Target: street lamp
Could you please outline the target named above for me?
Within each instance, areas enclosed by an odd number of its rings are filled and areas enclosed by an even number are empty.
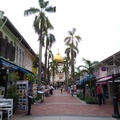
[[[119,118],[120,118],[119,112],[118,109],[118,103],[116,95],[116,85],[114,80],[116,76],[113,74],[112,73],[113,86],[113,102],[114,112],[112,116],[112,117]]]

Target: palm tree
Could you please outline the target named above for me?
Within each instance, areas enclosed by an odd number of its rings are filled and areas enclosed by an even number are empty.
[[[47,67],[47,61],[48,55],[47,54],[49,49],[51,49],[52,45],[56,40],[54,35],[49,33],[48,35],[47,33],[46,42],[45,55],[45,71],[44,75],[45,73],[45,78],[44,79],[46,84],[47,73],[47,69],[48,65]]]
[[[87,60],[83,58],[83,60],[85,64],[86,65],[80,65],[79,68],[81,67],[84,68],[84,72],[85,72],[89,75],[93,75],[94,73],[98,68],[96,65],[100,62],[96,61],[91,62],[90,60]]]
[[[54,58],[52,51],[51,50],[47,51],[49,52],[48,57],[48,64],[47,62],[48,69],[48,73],[47,76],[48,74],[47,78],[50,80],[50,58],[53,62],[53,56]],[[49,82],[50,82],[51,81],[49,81]]]
[[[83,60],[85,63],[84,67],[83,65],[82,65],[77,68],[81,68],[79,67],[85,68],[81,71],[88,74],[87,75],[90,77],[89,85],[90,83],[90,96],[92,96],[92,88],[95,88],[95,81],[93,80],[94,74],[94,72],[99,68],[96,66],[99,62],[98,61],[94,61],[92,62],[89,60],[87,60],[83,58]],[[85,81],[83,80],[84,85],[85,83]]]
[[[56,60],[52,60],[54,61],[50,62],[50,66],[53,79],[52,81],[54,86],[55,80],[55,73],[58,73],[58,62]]]
[[[71,58],[71,73],[74,73],[74,65],[75,55],[75,51],[74,50],[80,51],[77,49],[78,45],[79,41],[80,43],[81,37],[77,35],[75,35],[76,29],[74,28],[73,27],[72,31],[68,31],[69,36],[67,36],[64,40],[65,44],[70,47],[69,50],[70,48]]]
[[[77,47],[74,46],[74,47],[70,45],[68,46],[70,47],[66,48],[65,53],[66,53],[68,58],[69,58],[69,65],[71,65],[71,73],[72,81],[74,78],[74,65],[75,59],[77,55],[78,52],[79,54],[79,49],[78,51]],[[72,52],[74,55],[74,57],[71,56]],[[72,58],[73,58],[74,59],[72,59]],[[72,61],[73,60],[73,63]]]
[[[79,81],[81,76],[82,78],[84,75],[84,71],[82,70],[78,67],[74,68],[76,69],[74,73],[78,78],[79,76]]]
[[[69,59],[70,61],[69,57],[64,57],[63,66],[63,67],[62,71],[65,72],[65,82],[67,86],[68,84],[69,72]]]
[[[80,81],[81,77],[82,79],[85,73],[85,71],[80,69],[80,67],[76,67],[75,73],[74,73],[77,78],[78,76]],[[85,97],[85,84],[83,80],[83,83],[81,87],[82,89],[83,87],[83,97]]]
[[[38,36],[39,44],[39,62],[38,75],[40,78],[41,81],[41,71],[42,55],[42,44],[44,40],[44,36],[43,36],[47,31],[49,29],[53,29],[53,27],[50,22],[48,18],[49,17],[46,17],[45,13],[52,13],[56,12],[56,7],[49,6],[49,1],[39,0],[38,0],[39,4],[39,8],[32,7],[27,10],[24,11],[24,15],[26,16],[31,15],[35,15],[35,18],[33,24],[34,29],[36,33],[37,33],[39,37]]]

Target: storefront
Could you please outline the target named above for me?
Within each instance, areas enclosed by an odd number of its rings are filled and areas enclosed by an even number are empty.
[[[113,98],[113,96],[115,93],[117,97],[119,102],[120,102],[120,76],[118,75],[114,78],[114,82],[113,84],[113,80],[112,76],[107,76],[98,80],[96,83],[97,84],[101,84],[102,85],[105,96],[107,98],[110,100],[114,99]],[[115,82],[115,86],[114,84]]]
[[[35,75],[31,72],[21,67],[20,67],[17,65],[3,58],[0,58],[0,84],[1,92],[0,92],[3,96],[4,95],[7,88],[6,84],[7,85],[9,85],[10,78],[8,77],[10,74],[13,75],[14,78],[15,73],[16,75],[16,72],[19,77],[18,81],[19,80],[24,80],[25,75],[30,74],[34,76]]]

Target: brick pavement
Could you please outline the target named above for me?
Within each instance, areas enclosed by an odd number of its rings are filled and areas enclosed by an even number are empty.
[[[113,113],[113,105],[110,103],[108,101],[106,105],[101,105],[101,106],[94,104],[87,104],[82,101],[81,101],[77,98],[74,96],[73,98],[69,93],[65,92],[64,92],[61,94],[60,90],[54,90],[54,92],[52,96],[46,97],[46,98],[43,103],[39,103],[33,104],[31,108],[31,112],[32,116],[55,116],[59,115],[68,116],[84,116],[97,117],[95,116],[102,117],[111,117]],[[25,111],[18,111],[14,114],[17,115],[25,116]]]

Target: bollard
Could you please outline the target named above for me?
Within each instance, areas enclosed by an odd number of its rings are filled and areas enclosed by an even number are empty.
[[[114,112],[112,116],[112,117],[116,118],[120,118],[120,116],[118,108],[118,103],[116,95],[116,86],[115,82],[114,78],[115,80],[115,76],[116,75],[112,74],[113,86],[113,94],[114,92],[113,98],[113,102]]]
[[[115,118],[120,118],[118,107],[118,103],[117,98],[115,95],[113,98],[114,111],[114,114],[111,116]]]

